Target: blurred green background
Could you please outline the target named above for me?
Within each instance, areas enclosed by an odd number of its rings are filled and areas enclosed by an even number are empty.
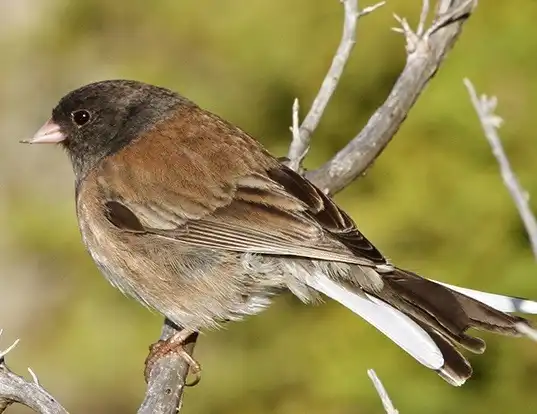
[[[144,395],[143,364],[148,345],[158,337],[162,319],[122,296],[102,279],[82,246],[76,224],[70,165],[61,150],[52,148],[20,146],[17,140],[28,137],[48,118],[52,107],[66,92],[88,82],[106,78],[134,78],[174,89],[249,131],[277,155],[285,155],[290,138],[291,104],[297,96],[305,109],[315,95],[339,40],[343,12],[338,0],[162,1],[120,0],[0,0],[0,132],[2,139],[0,164],[0,327],[5,328],[1,348],[20,336],[21,344],[7,359],[11,367],[22,373],[29,364],[43,383],[73,413],[133,413]],[[471,77],[479,91],[499,96],[498,113],[507,121],[501,131],[507,152],[525,188],[537,199],[537,142],[535,138],[537,95],[537,2],[519,0],[516,8],[509,2],[482,2],[466,25],[463,35],[391,144],[367,174],[336,197],[371,239],[396,263],[437,279],[496,292],[537,298],[537,267],[516,210],[500,178],[497,165],[483,136],[461,79]],[[529,340],[487,336],[488,350],[483,356],[470,356],[476,375],[462,388],[454,388],[420,365],[366,323],[333,302],[308,308],[289,295],[282,297],[264,314],[202,336],[195,353],[205,368],[201,385],[187,391],[183,413],[332,413],[383,413],[381,404],[365,372],[374,367],[402,414],[537,412],[537,345]],[[395,24],[392,12],[407,17],[416,24],[420,0],[392,0],[383,8],[359,22],[357,48],[316,136],[306,164],[310,169],[320,165],[357,133],[391,88],[404,63],[404,38],[388,29]],[[19,407],[11,412],[29,412]]]

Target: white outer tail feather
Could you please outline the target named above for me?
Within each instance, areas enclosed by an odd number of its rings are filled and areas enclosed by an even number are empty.
[[[320,272],[313,275],[308,275],[306,279],[307,285],[333,299],[364,319],[384,334],[423,365],[432,369],[443,372],[444,359],[441,351],[425,330],[404,314],[386,303],[364,292],[363,295],[351,291]],[[439,284],[470,297],[500,311],[508,313],[515,312],[521,312],[531,314],[537,314],[537,302],[528,300],[474,290],[451,285],[433,280],[431,281]],[[465,381],[456,381],[447,374],[443,374],[453,385],[460,386]]]
[[[497,310],[507,313],[519,312],[529,314],[537,314],[537,302],[529,300],[484,292],[456,286],[437,281],[430,279],[431,281],[449,288],[457,292],[461,293],[487,305]]]
[[[350,310],[361,317],[374,326],[422,364],[431,369],[438,370],[445,364],[441,351],[427,333],[417,324],[407,316],[386,303],[365,293],[363,295],[353,292],[338,284],[323,274],[318,273],[314,275],[309,275],[306,282],[309,286],[342,304]]]

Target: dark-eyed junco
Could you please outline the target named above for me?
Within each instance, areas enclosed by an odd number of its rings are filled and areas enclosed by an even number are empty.
[[[425,366],[436,371],[452,385],[462,385],[472,372],[470,364],[457,350],[458,345],[477,353],[485,351],[485,341],[465,333],[472,328],[517,336],[517,324],[528,324],[525,319],[504,313],[517,310],[533,313],[537,312],[537,303],[520,299],[516,310],[510,298],[441,284],[394,266],[362,235],[351,218],[310,182],[281,163],[245,132],[170,90],[134,81],[113,80],[89,84],[66,95],[53,110],[51,118],[36,134],[29,143],[60,143],[71,159],[76,179],[76,208],[83,241],[96,264],[108,280],[121,291],[186,329],[173,340],[179,348],[188,334],[260,312],[270,304],[272,296],[287,289],[306,302],[316,301],[321,293],[339,302],[373,325]]]

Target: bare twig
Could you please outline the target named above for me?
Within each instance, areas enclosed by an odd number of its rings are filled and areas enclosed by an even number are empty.
[[[147,390],[144,400],[137,414],[175,414],[180,411],[182,404],[182,399],[188,373],[189,367],[185,360],[180,355],[169,354],[159,359],[155,364],[148,379]],[[166,320],[163,327],[160,339],[166,340],[179,331],[181,330],[170,321]],[[192,355],[197,337],[190,337],[189,342],[185,347],[187,352]]]
[[[44,414],[68,414],[66,410],[40,385],[34,372],[29,369],[29,371],[32,376],[33,381],[28,381],[12,372],[5,364],[5,356],[16,347],[19,341],[17,340],[4,351],[0,351],[0,413],[2,413],[13,403],[19,403],[25,405],[37,412]],[[0,335],[2,334],[2,330],[0,330]]]
[[[401,74],[383,105],[375,112],[361,132],[356,136],[330,160],[317,170],[308,172],[306,176],[327,193],[335,193],[344,188],[370,166],[390,141],[399,128],[424,88],[436,72],[461,32],[464,18],[469,16],[476,4],[476,0],[440,0],[437,15],[434,21],[443,23],[440,28],[436,28],[438,23],[433,23],[434,31],[418,28],[418,33],[413,33],[405,19],[400,19],[401,29],[407,40],[407,62]],[[419,31],[424,32],[423,36],[419,36]]]
[[[424,34],[425,27],[427,16],[428,18],[429,10],[429,0],[423,0],[418,26],[416,32],[417,36],[420,37]]]
[[[341,0],[344,8],[344,22],[342,36],[331,65],[322,83],[318,93],[309,111],[301,125],[297,133],[293,127],[293,139],[289,149],[287,158],[289,159],[288,166],[296,171],[300,171],[302,162],[308,151],[310,139],[312,134],[317,127],[326,108],[336,88],[356,41],[356,30],[357,22],[360,17],[368,14],[386,3],[383,1],[372,6],[366,8],[361,12],[359,12],[357,0]]]
[[[13,350],[18,344],[20,340],[21,339],[16,339],[8,348],[2,351],[0,351],[0,361],[4,361],[3,360],[7,354]],[[3,333],[3,329],[0,329],[0,337]]]
[[[292,108],[292,125],[290,129],[292,133],[292,140],[290,145],[286,164],[293,170],[301,172],[301,165],[309,149],[309,140],[303,140],[300,133],[299,110],[299,102],[298,98],[295,98]]]
[[[32,378],[33,381],[35,385],[40,386],[39,380],[35,372],[29,367],[27,369]]]
[[[468,79],[464,79],[464,83],[468,90],[472,102],[480,121],[485,135],[499,164],[501,173],[504,183],[511,195],[525,226],[536,261],[537,259],[537,221],[529,205],[529,195],[521,186],[511,167],[502,145],[500,138],[497,131],[503,120],[494,113],[496,107],[497,101],[495,97],[490,98],[485,95],[478,97],[474,87]]]
[[[394,406],[389,396],[382,383],[378,377],[373,369],[369,369],[367,372],[374,386],[375,387],[384,407],[386,414],[399,414],[398,410]]]
[[[364,8],[358,12],[358,18],[363,17],[373,12],[386,4],[386,1],[381,1],[377,3],[370,6],[368,6]]]

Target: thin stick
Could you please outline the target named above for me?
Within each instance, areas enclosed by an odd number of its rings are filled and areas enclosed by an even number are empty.
[[[378,394],[381,399],[386,414],[399,414],[398,410],[394,406],[389,396],[382,383],[378,377],[373,369],[368,369],[367,373],[373,383],[373,384],[376,389]]]
[[[309,142],[302,140],[300,133],[299,110],[299,102],[298,98],[295,98],[292,108],[292,125],[290,129],[292,133],[292,139],[288,154],[288,166],[295,171],[300,171],[302,163],[309,149]]]
[[[522,219],[527,232],[535,259],[537,260],[537,221],[529,205],[529,198],[528,194],[521,186],[511,167],[502,145],[501,140],[497,132],[503,120],[494,113],[496,107],[497,101],[495,97],[489,98],[485,95],[478,97],[473,85],[468,79],[464,79],[464,83],[467,89],[482,126],[485,136],[491,146],[492,151],[498,162],[503,180],[515,204]]]
[[[298,135],[293,129],[293,139],[288,151],[289,167],[299,172],[303,160],[307,154],[310,143],[311,136],[317,127],[328,104],[338,84],[356,41],[356,30],[357,22],[360,17],[368,14],[386,3],[383,1],[367,8],[360,14],[357,0],[341,0],[344,8],[344,21],[342,35],[339,45],[334,56],[330,67],[313,102],[311,107],[300,127]]]
[[[422,9],[420,15],[418,27],[416,31],[417,36],[421,36],[424,34],[425,26],[426,21],[429,13],[429,0],[423,0],[422,5]]]

